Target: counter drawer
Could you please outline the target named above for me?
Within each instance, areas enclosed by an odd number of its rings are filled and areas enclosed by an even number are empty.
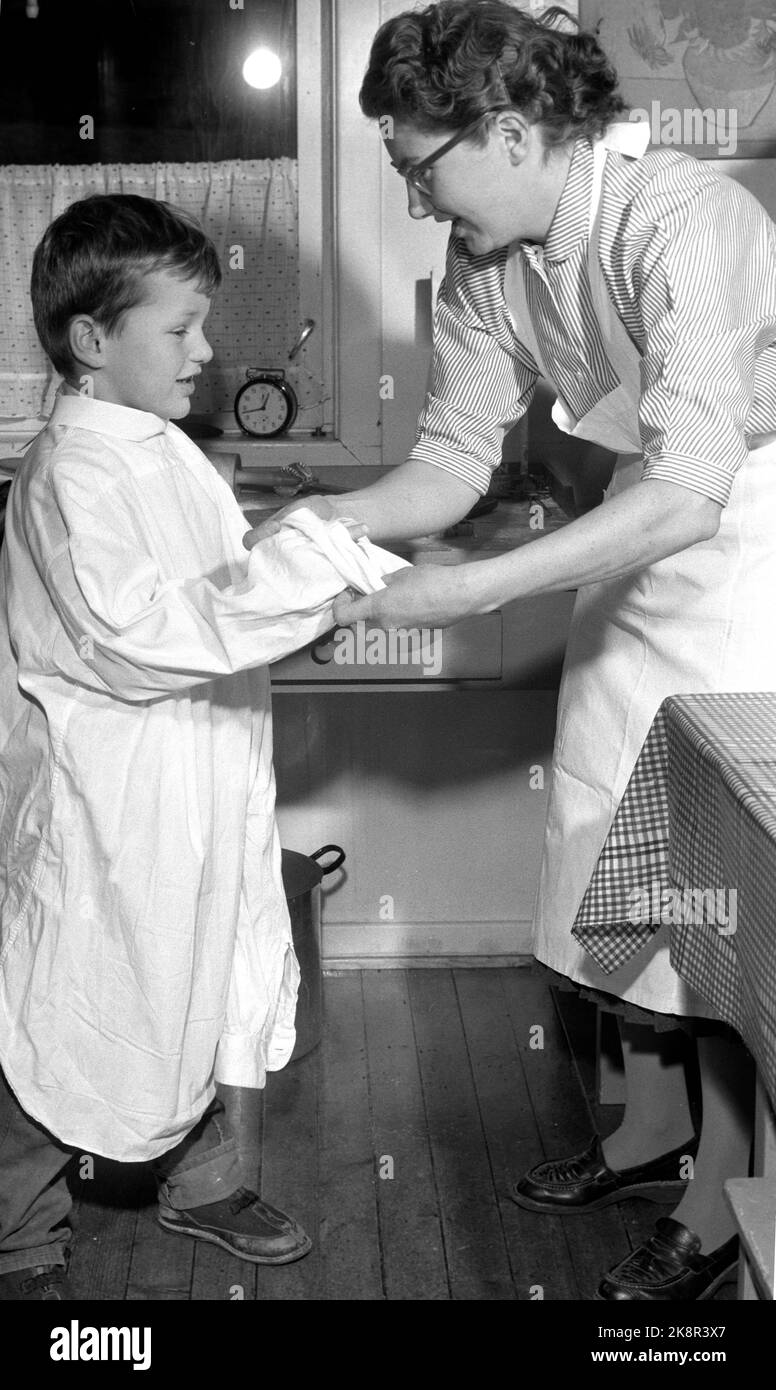
[[[352,628],[337,627],[313,644],[271,666],[272,683],[282,685],[351,684],[368,685],[435,684],[460,681],[500,681],[502,674],[502,614],[495,612],[466,619],[447,629],[419,628],[385,630],[361,621]]]

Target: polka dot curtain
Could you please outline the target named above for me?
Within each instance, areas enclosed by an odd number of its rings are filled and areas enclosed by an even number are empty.
[[[286,366],[300,401],[299,424],[312,429],[318,422],[321,386],[307,375],[303,365],[287,364],[288,353],[300,331],[297,216],[297,161],[281,159],[179,164],[117,164],[66,166],[17,165],[0,167],[0,300],[5,308],[0,320],[0,417],[19,420],[47,417],[59,379],[39,346],[32,319],[29,288],[33,252],[47,225],[73,201],[96,192],[127,192],[165,200],[196,216],[217,247],[225,278],[214,300],[206,329],[215,354],[198,385],[194,409],[198,414],[229,410],[248,366]]]

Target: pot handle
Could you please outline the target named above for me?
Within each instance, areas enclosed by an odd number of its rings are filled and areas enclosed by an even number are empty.
[[[339,845],[329,844],[324,846],[310,856],[314,860],[318,862],[321,856],[332,851],[337,856],[334,861],[325,866],[319,865],[323,876],[325,876],[340,868],[344,862],[346,857],[346,853]]]

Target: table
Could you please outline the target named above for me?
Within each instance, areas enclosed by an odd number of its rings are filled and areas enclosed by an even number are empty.
[[[672,925],[671,960],[678,972],[741,1034],[757,1063],[759,1076],[772,1104],[776,1105],[776,760],[776,693],[673,697],[664,702],[668,782],[668,864],[671,880],[684,895],[695,889],[688,920]],[[705,904],[698,901],[701,890],[707,893]]]
[[[776,1104],[776,721],[776,692],[671,696],[662,703],[638,759],[578,917],[574,932],[606,969],[639,950],[661,921],[670,925],[671,961],[678,973],[740,1034],[755,1059],[758,1074],[754,1178],[726,1183],[726,1192],[737,1218],[748,1260],[759,1269],[760,1289],[773,1288],[776,1229],[776,1137],[772,1109]],[[757,1297],[747,1263],[740,1291],[743,1298]],[[643,915],[634,913],[634,894],[648,887]]]
[[[776,857],[776,693],[673,697],[664,703],[668,806],[668,866],[672,881],[684,895],[691,889],[714,889],[714,901],[707,897],[705,912],[683,914],[690,918],[671,927],[671,960],[677,970],[741,1035],[756,1061],[758,1078],[755,1126],[754,1178],[728,1181],[724,1187],[741,1235],[744,1252],[739,1280],[739,1298],[776,1297],[776,1133],[772,1107],[776,1105]]]

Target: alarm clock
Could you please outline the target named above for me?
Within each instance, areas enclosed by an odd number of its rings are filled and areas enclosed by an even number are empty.
[[[259,369],[249,368],[246,373],[246,382],[239,389],[234,400],[234,413],[241,430],[250,436],[262,438],[271,438],[286,432],[294,422],[298,408],[297,398],[282,369]]]

